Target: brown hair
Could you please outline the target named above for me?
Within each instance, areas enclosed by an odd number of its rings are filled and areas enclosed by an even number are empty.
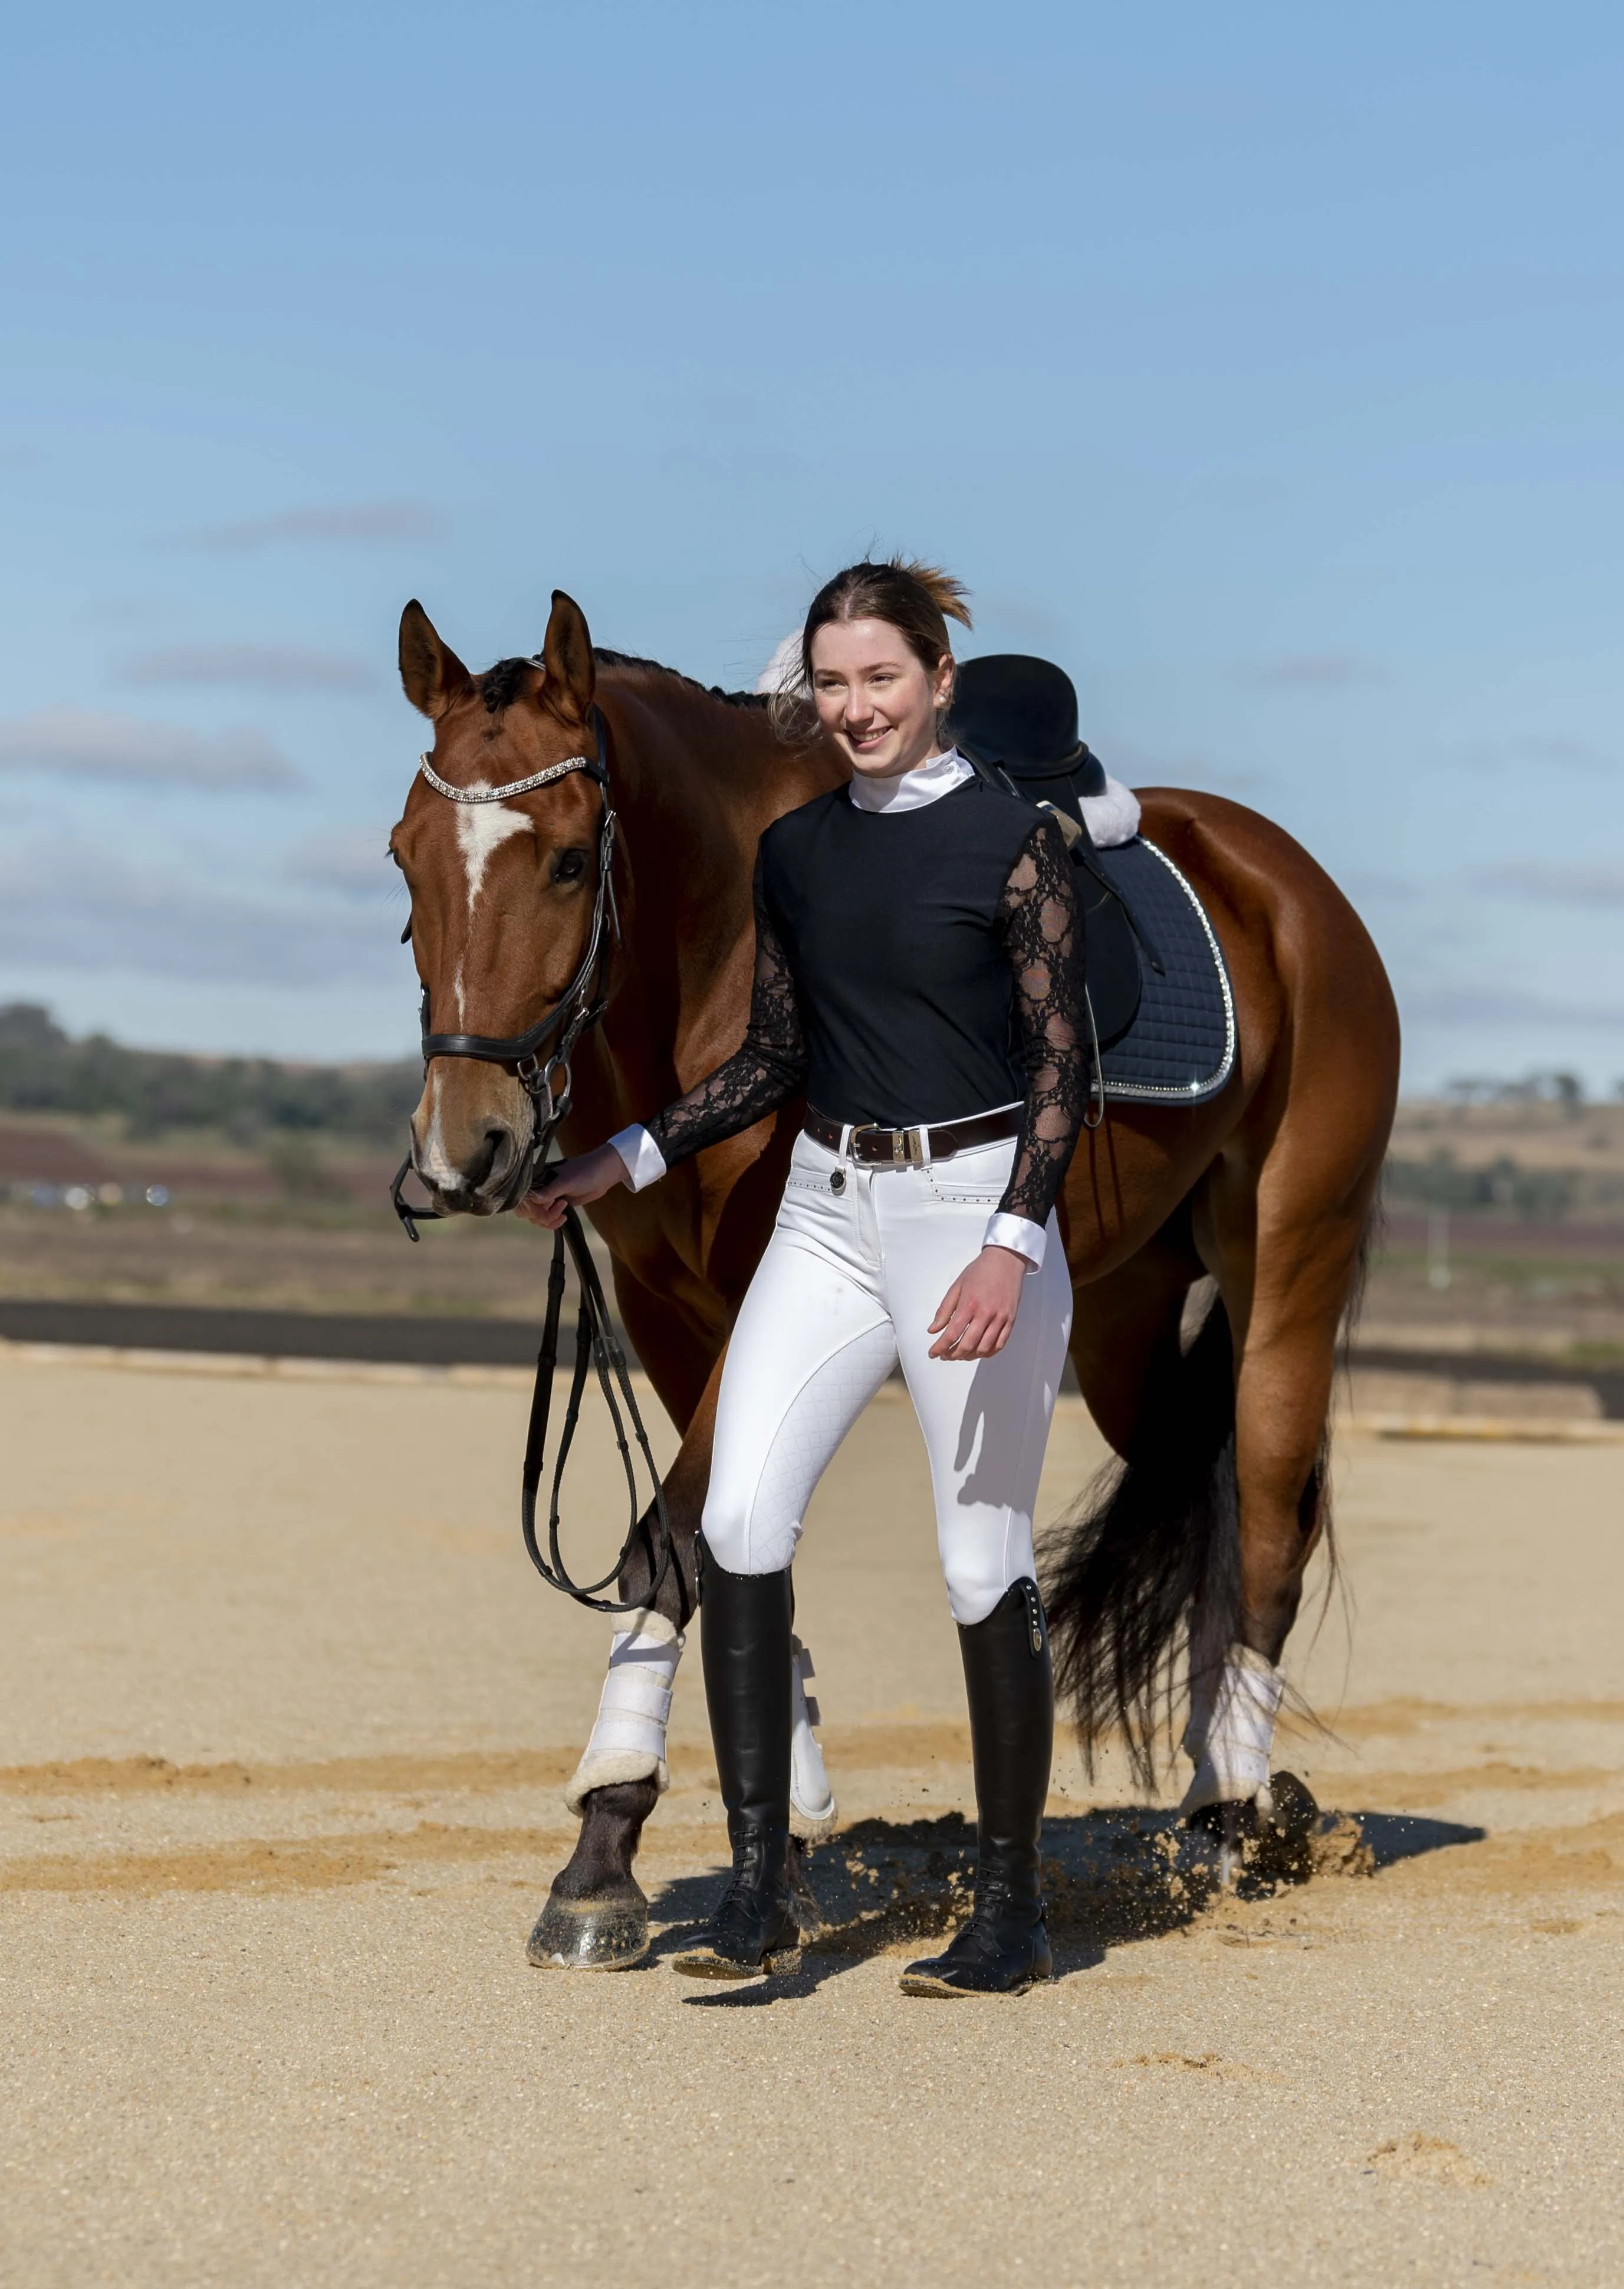
[[[951,651],[946,620],[951,618],[968,628],[972,622],[963,583],[932,565],[895,556],[882,563],[865,559],[841,570],[825,583],[814,598],[803,626],[795,688],[774,695],[773,717],[780,730],[793,734],[816,729],[806,699],[811,682],[811,648],[817,630],[830,624],[872,618],[895,626],[928,672],[934,674],[943,655]]]

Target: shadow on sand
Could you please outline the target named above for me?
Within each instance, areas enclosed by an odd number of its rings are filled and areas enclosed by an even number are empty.
[[[962,1813],[928,1820],[860,1822],[807,1854],[807,1877],[820,1923],[804,1915],[803,1967],[792,1977],[698,1989],[690,1999],[702,2007],[755,2007],[807,1994],[864,1958],[916,1939],[924,1951],[963,1920],[972,1900],[975,1830]],[[1126,1806],[1049,1819],[1045,1822],[1045,1885],[1049,1927],[1059,1975],[1098,1966],[1111,1946],[1164,1935],[1193,1924],[1225,1889],[1226,1867],[1214,1838],[1184,1827],[1171,1810]],[[1249,1845],[1229,1891],[1240,1900],[1265,1898],[1321,1878],[1370,1876],[1406,1859],[1485,1838],[1485,1830],[1445,1821],[1368,1812],[1317,1814],[1303,1831],[1289,1837],[1270,1832]],[[713,1872],[667,1883],[650,1902],[657,1930],[648,1961],[653,1964],[685,1947],[718,1898],[720,1878]]]

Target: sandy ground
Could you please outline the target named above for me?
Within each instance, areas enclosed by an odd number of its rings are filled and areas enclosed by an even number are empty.
[[[1169,1873],[1166,1810],[1063,1754],[1049,1814],[1060,1979],[1019,2001],[925,2004],[897,1993],[898,1963],[951,1910],[970,1798],[956,1647],[934,1565],[922,1460],[905,1400],[882,1393],[829,1477],[798,1573],[846,1832],[816,1862],[832,1929],[782,1989],[697,1990],[663,1965],[598,1978],[529,1969],[522,1941],[570,1834],[559,1791],[592,1719],[608,1631],[530,1579],[516,1540],[514,1484],[525,1401],[516,1380],[140,1372],[1,1358],[0,1885],[4,1959],[0,2277],[7,2284],[466,2285],[708,2282],[1615,2283],[1624,2279],[1624,1447],[1342,1442],[1339,1503],[1348,1589],[1294,1671],[1337,1737],[1301,1731],[1280,1753],[1344,1823],[1312,1880],[1270,1897],[1219,1899]],[[665,1945],[704,1905],[721,1841],[695,1656],[679,1680],[672,1788],[639,1864]],[[1100,1456],[1079,1404],[1056,1423],[1045,1505],[1058,1511]],[[610,1517],[603,1445],[584,1472],[578,1515]]]

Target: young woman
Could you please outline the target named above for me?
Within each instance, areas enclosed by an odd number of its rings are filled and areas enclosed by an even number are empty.
[[[755,881],[756,958],[749,1026],[740,1050],[663,1113],[555,1168],[524,1211],[546,1226],[621,1182],[638,1189],[804,1091],[808,1107],[774,1232],[740,1311],[722,1373],[701,1553],[702,1658],[735,1863],[715,1918],[678,1969],[732,1978],[790,1967],[799,1942],[786,1870],[791,1759],[791,1566],[809,1497],[846,1432],[900,1360],[929,1453],[943,1573],[964,1657],[979,1812],[975,1914],[942,1956],[908,1967],[908,1992],[1018,1991],[1052,1970],[1039,1882],[1039,1831],[1051,1763],[1054,1691],[1032,1551],[1032,1508],[1070,1327],[1070,1285],[1054,1211],[1086,1105],[1080,925],[1066,848],[1055,821],[984,782],[938,735],[955,674],[944,615],[969,625],[959,584],[928,568],[895,562],[848,567],[820,590],[805,621],[800,666],[820,724],[852,764],[852,780],[775,822],[761,837]]]

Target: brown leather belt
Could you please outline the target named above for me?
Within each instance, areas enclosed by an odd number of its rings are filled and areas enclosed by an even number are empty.
[[[851,1161],[864,1167],[909,1167],[951,1158],[957,1153],[1017,1136],[1023,1118],[1023,1107],[1016,1106],[931,1128],[888,1129],[867,1123],[851,1128],[847,1152]],[[844,1130],[842,1123],[830,1120],[808,1105],[804,1123],[805,1133],[831,1151],[840,1152]]]

